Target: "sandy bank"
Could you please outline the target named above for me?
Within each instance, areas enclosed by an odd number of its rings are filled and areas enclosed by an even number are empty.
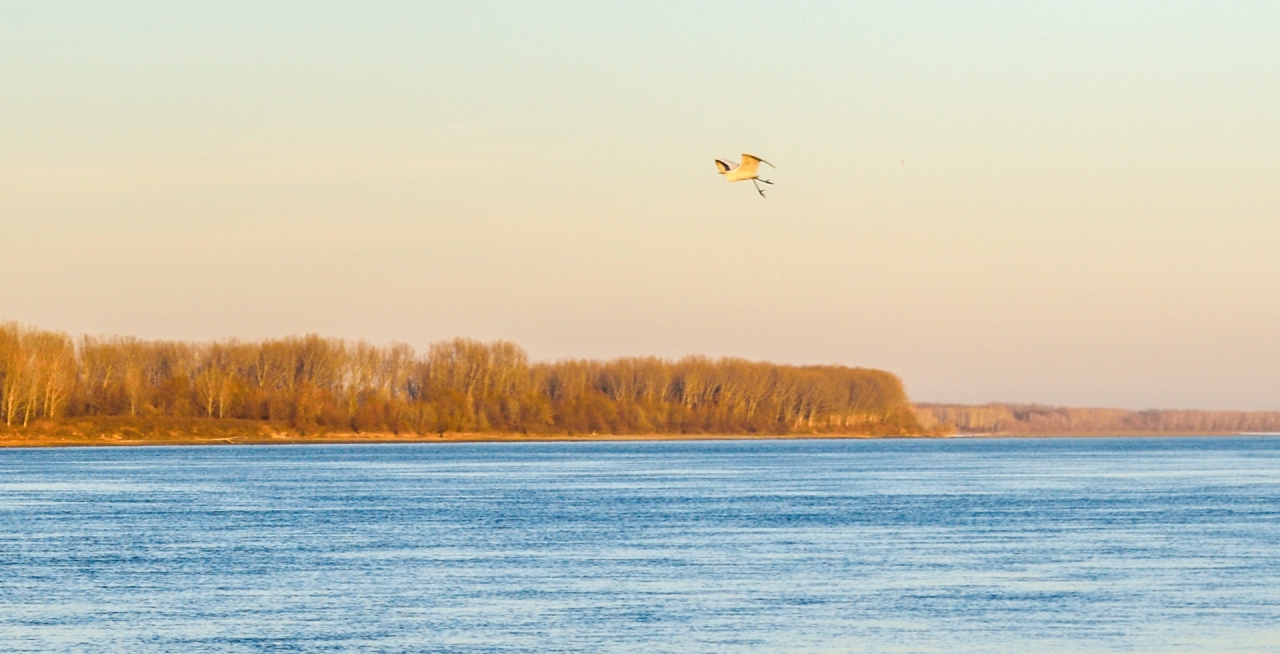
[[[586,434],[579,435],[553,434],[453,433],[427,435],[380,433],[329,433],[309,435],[280,432],[267,434],[249,434],[228,436],[168,435],[161,437],[140,437],[117,433],[107,433],[92,435],[0,434],[0,448],[112,446],[312,444],[506,442],[559,442],[745,440],[788,439],[869,439],[886,437],[861,435],[803,434],[777,435],[735,434]]]

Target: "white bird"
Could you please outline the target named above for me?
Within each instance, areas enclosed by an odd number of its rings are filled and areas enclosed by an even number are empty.
[[[772,182],[758,177],[757,172],[759,163],[763,163],[776,168],[774,165],[753,155],[742,153],[742,164],[738,164],[716,159],[715,163],[718,169],[718,173],[724,176],[727,181],[732,182],[747,180],[752,181],[761,197],[765,197],[765,193],[757,182],[772,184]]]

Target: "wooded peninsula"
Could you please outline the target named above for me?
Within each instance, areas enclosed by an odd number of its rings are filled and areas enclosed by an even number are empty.
[[[14,443],[182,442],[312,440],[382,434],[393,440],[463,434],[495,434],[509,438],[589,434],[905,435],[922,433],[899,379],[886,371],[838,366],[799,366],[695,356],[669,360],[654,357],[530,362],[526,352],[511,342],[458,339],[433,344],[423,354],[404,344],[380,346],[312,335],[250,342],[207,342],[151,341],[119,336],[73,338],[67,334],[3,322],[0,326],[0,418],[3,440]]]
[[[69,334],[0,322],[0,446],[114,444],[653,438],[1004,435],[1076,435],[1280,433],[1280,412],[1094,409],[1008,404],[966,405],[909,403],[900,379],[886,371],[840,366],[802,366],[694,356],[671,360],[654,357],[530,362],[526,352],[511,342],[458,339],[432,344],[423,354],[404,344],[384,346],[313,335],[248,342],[233,340],[213,342],[152,341],[118,336],[72,338]]]

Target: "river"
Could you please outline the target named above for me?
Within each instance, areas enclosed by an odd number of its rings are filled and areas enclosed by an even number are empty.
[[[0,450],[0,651],[28,652],[1020,652],[1280,652],[1280,437],[1202,438],[698,441],[83,448]]]

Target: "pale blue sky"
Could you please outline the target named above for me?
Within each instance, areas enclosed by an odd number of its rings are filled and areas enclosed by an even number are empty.
[[[716,3],[0,3],[0,318],[69,331],[186,339],[257,338],[309,332],[420,346],[452,336],[514,339],[537,359],[702,353],[789,362],[876,366],[899,373],[916,401],[1021,401],[1092,406],[1280,409],[1280,3]],[[778,164],[769,199],[715,176],[712,161],[747,151]]]

